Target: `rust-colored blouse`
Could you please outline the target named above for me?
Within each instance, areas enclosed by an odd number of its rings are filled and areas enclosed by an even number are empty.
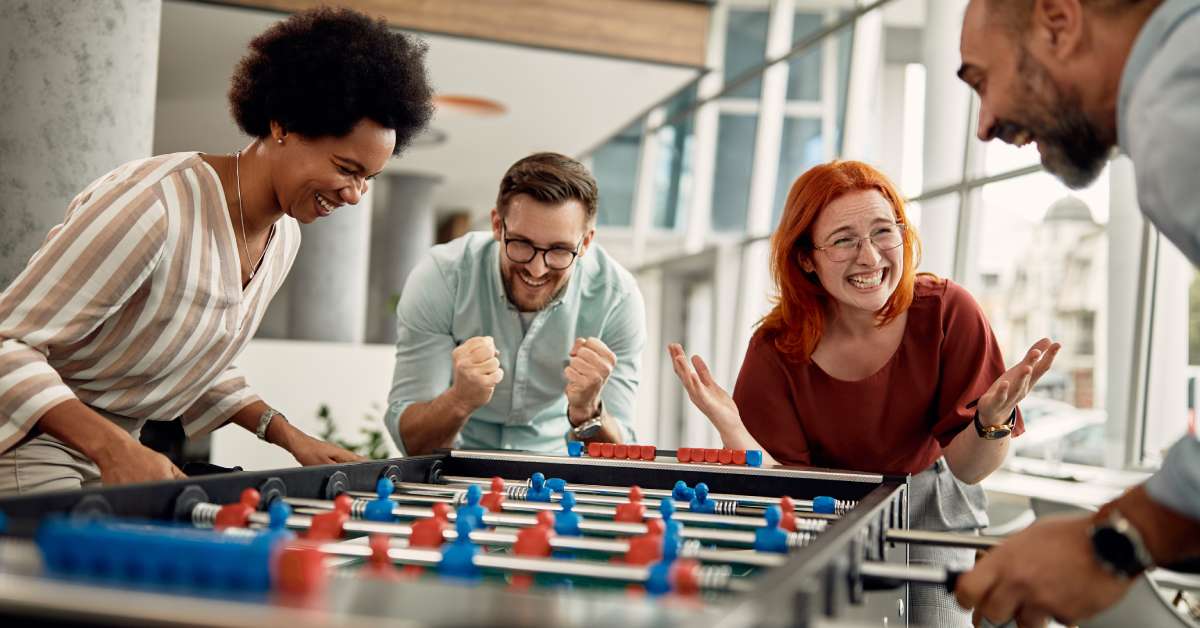
[[[1001,351],[981,308],[966,290],[948,280],[918,275],[904,334],[897,351],[881,369],[865,379],[852,382],[832,378],[814,363],[800,364],[788,361],[760,329],[750,342],[733,395],[748,432],[780,463],[898,474],[918,473],[930,467],[962,429],[970,428],[974,413],[966,404],[978,399],[1005,370]],[[1014,436],[1025,430],[1019,412]]]

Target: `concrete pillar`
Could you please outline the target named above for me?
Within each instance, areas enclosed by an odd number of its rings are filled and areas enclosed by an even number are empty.
[[[61,222],[71,199],[93,180],[125,162],[151,156],[162,0],[29,1],[0,0],[0,86],[0,209],[0,289],[7,286],[24,267],[51,227]]]
[[[923,41],[923,62],[926,68],[924,170],[924,189],[928,190],[960,182],[963,177],[963,163],[968,122],[970,93],[955,75],[961,60],[957,52],[966,0],[927,0],[926,23]],[[947,277],[953,276],[955,244],[960,209],[957,197],[952,196],[923,203],[920,228],[924,253],[921,269]]]
[[[356,206],[346,206],[329,216],[302,227],[302,243],[288,279],[288,339],[355,343],[364,341],[371,216],[373,192],[368,192]]]
[[[383,179],[386,198],[381,200],[373,216],[371,250],[371,284],[367,319],[369,342],[394,343],[396,338],[395,306],[409,274],[434,243],[435,230],[434,194],[441,177],[414,173],[386,174]]]

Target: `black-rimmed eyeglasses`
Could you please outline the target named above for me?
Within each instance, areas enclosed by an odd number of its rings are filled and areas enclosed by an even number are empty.
[[[544,264],[552,270],[564,270],[570,267],[579,253],[579,249],[582,245],[583,237],[574,249],[559,247],[544,248],[535,246],[527,240],[507,237],[507,227],[502,219],[502,224],[504,236],[503,241],[506,255],[513,263],[524,264],[531,262],[540,251],[542,255]]]

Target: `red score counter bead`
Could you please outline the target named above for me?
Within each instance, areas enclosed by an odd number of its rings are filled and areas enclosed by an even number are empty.
[[[597,442],[593,442],[588,444],[587,451],[589,457],[602,457],[602,443]]]
[[[656,458],[656,447],[653,445],[643,445],[640,447],[641,459],[647,461],[654,461]]]
[[[624,459],[628,458],[628,453],[629,447],[624,444],[616,444],[614,447],[614,458],[619,459]]]
[[[732,461],[732,450],[728,449],[720,449],[718,456],[718,461],[722,464],[730,464]]]
[[[678,462],[682,463],[686,463],[691,462],[692,458],[692,448],[681,448],[683,447],[677,449],[677,458]]]
[[[746,454],[745,450],[734,450],[732,453],[732,463],[738,465],[744,465],[746,462]]]
[[[607,458],[613,458],[615,453],[615,445],[612,443],[602,443],[602,457]]]
[[[717,463],[719,459],[719,449],[704,449],[704,456],[703,461],[709,463]]]

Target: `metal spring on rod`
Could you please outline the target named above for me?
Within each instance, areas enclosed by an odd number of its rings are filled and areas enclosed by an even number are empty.
[[[835,514],[843,515],[857,506],[858,501],[854,500],[835,500]]]
[[[788,533],[788,547],[804,547],[811,543],[817,536],[811,532],[803,531]]]
[[[722,515],[728,515],[732,516],[737,514],[737,502],[730,500],[715,500],[715,514]]]
[[[517,501],[525,501],[529,490],[529,486],[508,484],[505,487],[505,495],[507,499],[511,499]]]
[[[351,518],[356,519],[360,519],[364,518],[365,510],[369,500],[361,499],[354,499],[351,504],[350,513]]]
[[[703,547],[699,539],[687,539],[682,543],[679,556],[686,558],[695,558]]]
[[[199,503],[192,509],[191,518],[193,525],[200,527],[213,527],[218,513],[221,507],[220,505],[209,503]]]
[[[698,568],[696,576],[700,589],[727,589],[732,578],[732,568],[728,565],[709,565]]]
[[[794,520],[798,531],[817,533],[822,532],[828,527],[829,522],[825,520],[815,519],[807,519],[798,517]]]

